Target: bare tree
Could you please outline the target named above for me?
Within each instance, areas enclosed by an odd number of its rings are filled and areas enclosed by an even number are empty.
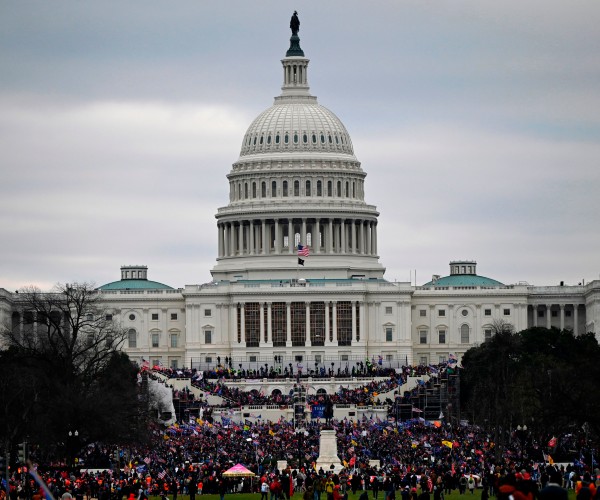
[[[120,349],[126,338],[126,331],[120,327],[104,309],[100,296],[91,284],[87,283],[57,284],[52,292],[45,293],[34,287],[25,288],[19,291],[12,323],[0,330],[0,342],[8,348],[15,348],[22,354],[32,358],[47,359],[50,355],[55,363],[62,367],[64,376],[82,377],[86,380],[93,380],[99,371],[103,370],[113,353]]]

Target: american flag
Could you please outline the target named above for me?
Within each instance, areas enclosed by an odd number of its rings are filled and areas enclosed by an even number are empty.
[[[298,247],[298,254],[299,256],[308,257],[309,255],[309,248],[308,246],[304,246],[299,244]]]
[[[167,474],[166,470],[163,469],[162,471],[158,473],[158,478],[162,479],[161,480],[165,478]]]

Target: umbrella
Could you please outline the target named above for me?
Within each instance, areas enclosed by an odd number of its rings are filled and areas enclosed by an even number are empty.
[[[226,471],[222,475],[226,477],[254,477],[256,474],[249,470],[241,464],[237,464]]]

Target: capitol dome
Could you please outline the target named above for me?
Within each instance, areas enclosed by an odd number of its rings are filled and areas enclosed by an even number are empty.
[[[315,97],[311,98],[285,99],[276,98],[275,104],[260,114],[252,123],[244,136],[240,156],[264,153],[279,152],[296,152],[300,151],[342,153],[353,155],[352,142],[346,129],[338,117],[328,109],[318,104]]]
[[[219,235],[217,264],[211,271],[214,281],[279,281],[293,276],[300,277],[298,266],[303,268],[302,279],[381,279],[385,270],[378,260],[377,243],[377,208],[366,203],[364,184],[366,175],[354,153],[350,135],[340,119],[331,111],[317,102],[308,85],[308,59],[301,48],[297,31],[291,30],[290,47],[281,61],[283,68],[283,85],[273,104],[255,118],[249,126],[242,140],[240,155],[227,176],[229,184],[229,204],[218,209],[216,216]]]

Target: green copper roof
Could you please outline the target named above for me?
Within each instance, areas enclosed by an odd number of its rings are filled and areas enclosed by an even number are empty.
[[[141,279],[123,279],[123,280],[112,282],[98,287],[99,290],[147,290],[166,289],[173,290],[173,288],[165,284],[153,281]]]
[[[461,287],[466,286],[473,287],[480,286],[484,287],[489,286],[505,286],[501,282],[487,277],[470,274],[455,274],[437,279],[435,283],[432,281],[424,284],[423,287],[430,287],[434,286],[439,287]]]

